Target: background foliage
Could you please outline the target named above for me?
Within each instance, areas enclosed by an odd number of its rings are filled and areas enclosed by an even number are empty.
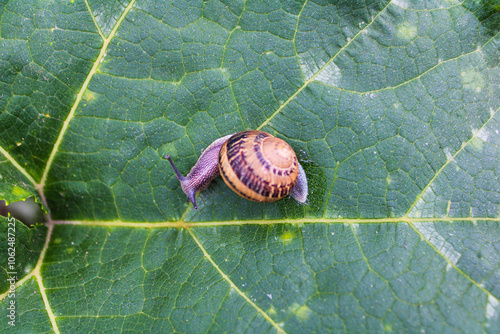
[[[499,1],[418,0],[370,1],[299,0],[295,1],[192,0],[54,1],[0,1],[0,198],[12,203],[33,196],[48,213],[48,224],[28,228],[16,221],[16,327],[9,326],[3,306],[0,329],[11,332],[259,332],[493,332],[500,327],[500,231],[499,227],[500,193],[500,5]],[[185,203],[185,197],[164,155],[170,153],[183,173],[187,173],[205,147],[218,137],[246,129],[261,129],[285,139],[295,148],[308,176],[311,193],[305,206],[288,199],[271,204],[253,203],[237,197],[218,179],[198,197],[198,211]],[[6,263],[0,263],[1,303],[9,305]],[[7,254],[7,218],[1,218],[0,252]]]

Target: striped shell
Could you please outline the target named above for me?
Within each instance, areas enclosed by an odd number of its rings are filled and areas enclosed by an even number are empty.
[[[270,202],[278,200],[288,195],[296,184],[299,171],[298,162],[295,152],[286,142],[265,132],[259,131],[244,131],[234,135],[225,142],[219,153],[219,171],[225,182],[234,192],[247,199],[260,202]]]

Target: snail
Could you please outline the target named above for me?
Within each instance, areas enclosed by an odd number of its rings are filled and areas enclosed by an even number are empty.
[[[253,201],[262,202],[272,202],[289,195],[300,203],[304,203],[307,199],[308,191],[307,179],[304,170],[298,161],[295,153],[288,143],[265,132],[251,130],[225,136],[216,140],[204,150],[197,162],[186,177],[180,173],[169,155],[164,156],[171,164],[176,175],[187,198],[197,210],[195,194],[207,188],[211,181],[220,174],[228,186],[240,196]]]

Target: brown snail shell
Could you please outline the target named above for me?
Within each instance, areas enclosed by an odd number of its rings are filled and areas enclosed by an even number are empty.
[[[210,146],[205,149],[195,165],[186,177],[179,172],[169,155],[165,156],[171,164],[184,192],[187,196],[188,200],[192,202],[195,209],[197,208],[195,199],[196,193],[205,189],[214,178],[221,174],[226,184],[239,195],[249,200],[261,202],[270,202],[278,200],[290,194],[296,200],[300,203],[306,203],[308,192],[308,187],[306,175],[292,148],[283,140],[261,131],[244,131],[217,139]]]
[[[219,171],[226,184],[236,193],[249,200],[261,202],[270,202],[278,200],[290,194],[296,183],[299,171],[298,161],[295,153],[288,143],[265,132],[259,131],[244,131],[233,136],[223,144],[219,154]]]

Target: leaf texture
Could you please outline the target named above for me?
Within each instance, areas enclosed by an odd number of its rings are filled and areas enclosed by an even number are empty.
[[[74,333],[121,332],[256,332],[260,333],[351,332],[422,332],[495,333],[500,327],[500,60],[500,5],[495,1],[408,1],[333,1],[153,0],[44,2],[24,0],[0,3],[0,197],[9,203],[34,197],[48,213],[46,226],[28,228],[11,218],[1,218],[1,253],[9,254],[8,227],[16,225],[16,296],[10,296],[9,265],[1,264],[2,331]],[[187,174],[205,147],[219,137],[247,129],[260,129],[284,139],[295,149],[308,177],[310,193],[305,206],[287,198],[274,203],[253,203],[236,196],[219,177],[197,197],[198,211],[189,205],[164,154],[170,154],[183,174]],[[16,306],[15,327],[6,322],[12,300]]]

